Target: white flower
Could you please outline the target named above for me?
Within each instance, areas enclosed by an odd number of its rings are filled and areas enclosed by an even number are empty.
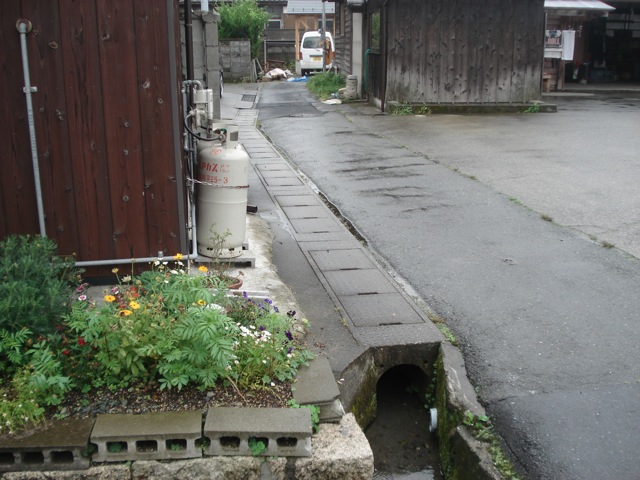
[[[263,365],[264,364],[267,364],[267,360],[265,359],[266,360],[262,360]]]
[[[275,387],[275,383],[273,382],[272,381],[270,385],[273,387]]]

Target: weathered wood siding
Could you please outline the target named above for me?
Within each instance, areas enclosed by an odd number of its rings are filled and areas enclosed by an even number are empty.
[[[336,12],[335,16],[336,20],[336,34],[334,39],[336,50],[336,55],[333,63],[340,72],[345,72],[350,73],[352,65],[352,45],[351,40],[353,36],[352,11],[347,8],[345,4],[336,2]]]
[[[386,24],[386,100],[411,103],[499,103],[526,102],[540,97],[544,24],[543,0],[395,0],[384,5],[383,20]]]
[[[22,69],[20,38],[15,25],[19,18],[29,19],[34,28],[27,38],[32,83],[38,90],[33,97],[47,236],[57,241],[62,254],[74,253],[83,261],[155,256],[161,251],[173,253],[186,249],[185,203],[181,163],[179,98],[179,39],[177,35],[177,2],[153,0],[14,0],[2,2],[0,8],[0,132],[0,159],[4,172],[0,177],[0,236],[39,232]]]

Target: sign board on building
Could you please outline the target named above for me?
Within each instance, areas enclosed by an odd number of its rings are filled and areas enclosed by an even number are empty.
[[[545,30],[545,58],[561,58],[562,54],[563,41],[562,30]]]

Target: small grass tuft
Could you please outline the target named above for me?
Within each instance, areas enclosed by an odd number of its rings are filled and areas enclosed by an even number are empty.
[[[336,74],[332,72],[326,72],[317,74],[311,77],[307,83],[307,87],[315,96],[321,100],[325,100],[331,97],[331,95],[337,93],[342,88],[346,87],[346,80],[344,76],[340,74]]]
[[[407,103],[403,103],[396,106],[391,107],[390,112],[392,115],[401,116],[411,115],[413,114],[413,110],[411,105]]]

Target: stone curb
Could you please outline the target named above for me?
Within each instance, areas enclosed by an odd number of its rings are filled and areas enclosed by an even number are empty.
[[[477,416],[481,416],[487,414],[484,408],[478,401],[475,390],[468,379],[463,357],[459,349],[448,342],[440,342],[440,352],[442,363],[442,369],[440,373],[443,377],[445,404],[443,409],[439,403],[438,416],[438,425],[439,437],[448,436],[452,439],[449,441],[450,455],[454,460],[452,477],[461,480],[503,480],[504,478],[494,465],[486,442],[478,441],[465,425],[449,425],[450,412],[461,418],[467,410]],[[447,429],[452,431],[443,431]]]

